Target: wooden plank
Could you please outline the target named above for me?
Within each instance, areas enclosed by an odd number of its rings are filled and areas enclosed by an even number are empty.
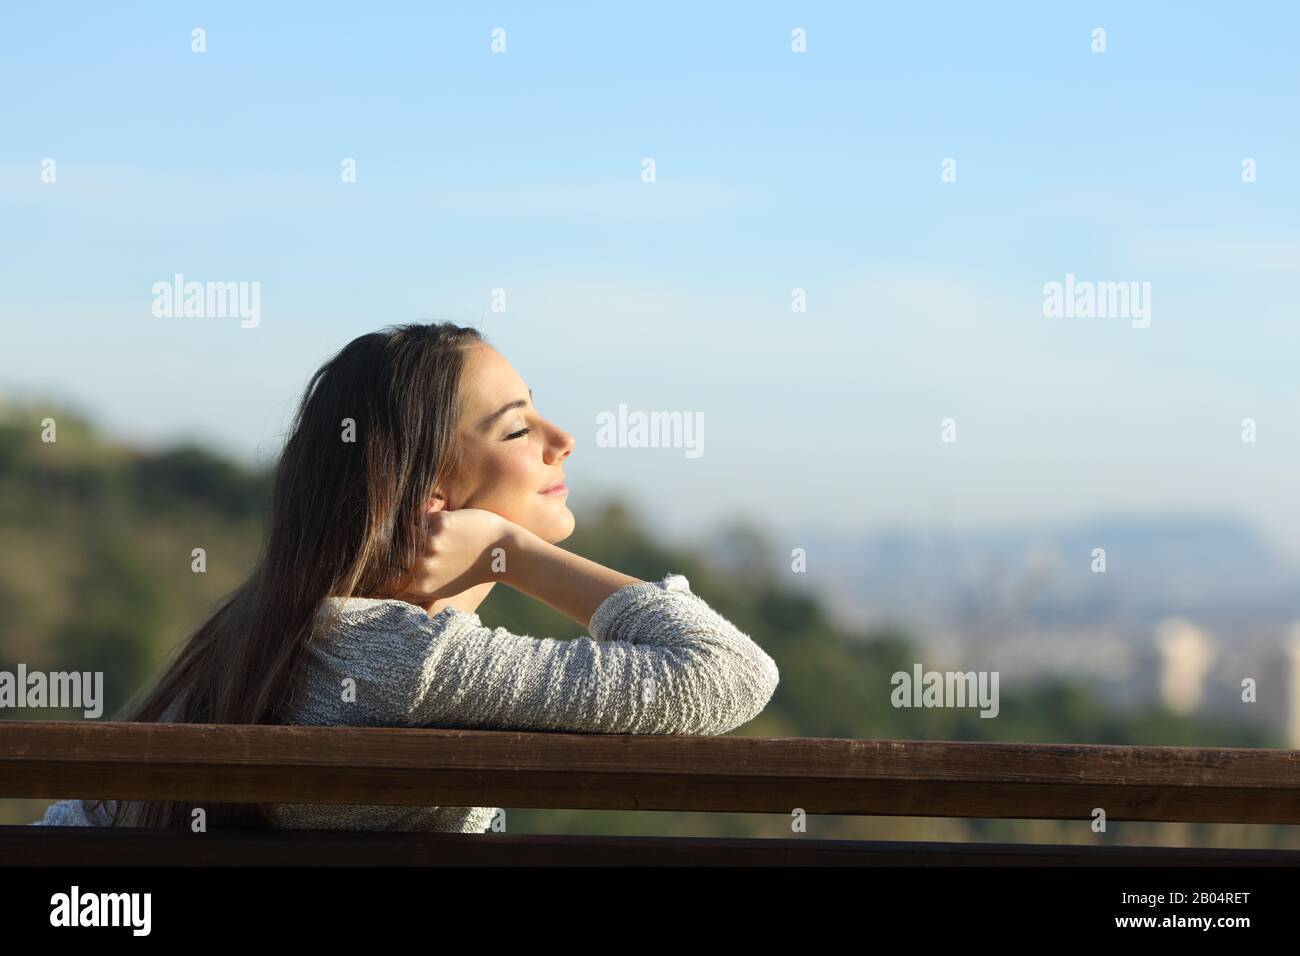
[[[1300,851],[1145,847],[821,840],[813,838],[790,839],[567,836],[523,834],[453,834],[414,832],[282,831],[226,831],[203,834],[128,828],[45,828],[0,825],[0,857],[8,865],[54,867],[115,866],[375,866],[892,866],[1300,866]]]
[[[1105,808],[1108,819],[1300,824],[1300,750],[783,738],[564,734],[392,728],[0,721],[0,797],[168,799],[234,803],[373,804],[761,812],[789,814],[797,807],[808,813],[1089,820],[1095,807]]]

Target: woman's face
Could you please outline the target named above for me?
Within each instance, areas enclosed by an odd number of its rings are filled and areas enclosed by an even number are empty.
[[[475,508],[493,511],[552,543],[566,539],[574,529],[575,519],[567,504],[567,492],[545,494],[541,492],[564,482],[563,462],[575,445],[573,436],[541,416],[531,402],[531,391],[503,355],[484,343],[467,349],[461,383],[462,412],[458,430],[463,455],[457,470],[439,490],[443,497],[437,504],[448,509]]]

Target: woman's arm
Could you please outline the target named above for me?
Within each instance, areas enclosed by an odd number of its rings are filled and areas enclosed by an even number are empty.
[[[593,612],[614,592],[625,585],[646,582],[607,567],[548,542],[532,532],[511,522],[505,554],[505,568],[500,577],[504,583],[527,595],[543,602],[588,630]]]
[[[399,574],[386,593],[428,609],[430,603],[459,598],[501,582],[543,602],[586,628],[594,612],[607,597],[625,585],[646,582],[606,567],[550,543],[534,533],[496,513],[481,509],[434,510],[425,516],[425,538],[423,554],[407,572]],[[504,562],[498,563],[498,555],[504,555]]]
[[[335,638],[315,644],[310,685],[319,688],[318,707],[304,722],[392,726],[532,730],[587,733],[716,735],[727,733],[755,718],[767,706],[780,680],[776,662],[753,641],[691,591],[686,577],[670,573],[662,581],[629,583],[610,594],[591,616],[588,636],[566,639],[539,638],[483,625],[476,615],[446,610],[432,617],[402,601],[358,602],[349,609]],[[340,680],[355,681],[356,703],[338,704]],[[343,712],[360,705],[365,714]]]

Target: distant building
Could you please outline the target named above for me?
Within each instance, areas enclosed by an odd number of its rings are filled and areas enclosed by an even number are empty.
[[[1159,657],[1159,694],[1161,702],[1174,713],[1185,715],[1198,711],[1203,704],[1205,680],[1217,653],[1214,643],[1200,628],[1184,618],[1172,617],[1163,620],[1156,626],[1154,638]]]
[[[1300,749],[1300,622],[1296,622],[1291,628],[1284,645],[1287,658],[1287,704],[1284,730],[1287,748]]]

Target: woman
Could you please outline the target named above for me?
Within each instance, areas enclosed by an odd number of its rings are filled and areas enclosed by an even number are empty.
[[[314,374],[276,470],[265,543],[256,570],[183,645],[156,685],[119,719],[199,723],[446,727],[632,734],[722,734],[753,719],[766,706],[778,683],[778,668],[766,653],[692,592],[681,574],[645,582],[559,548],[576,523],[566,503],[563,468],[574,438],[539,414],[521,377],[475,330],[445,323],[396,326],[357,338]],[[290,828],[485,831],[496,808],[269,804],[206,807],[208,824]],[[590,635],[571,640],[538,639],[483,625],[475,610],[499,582],[546,603],[587,629]],[[52,805],[39,825],[123,825],[188,828],[193,803],[67,800]]]

